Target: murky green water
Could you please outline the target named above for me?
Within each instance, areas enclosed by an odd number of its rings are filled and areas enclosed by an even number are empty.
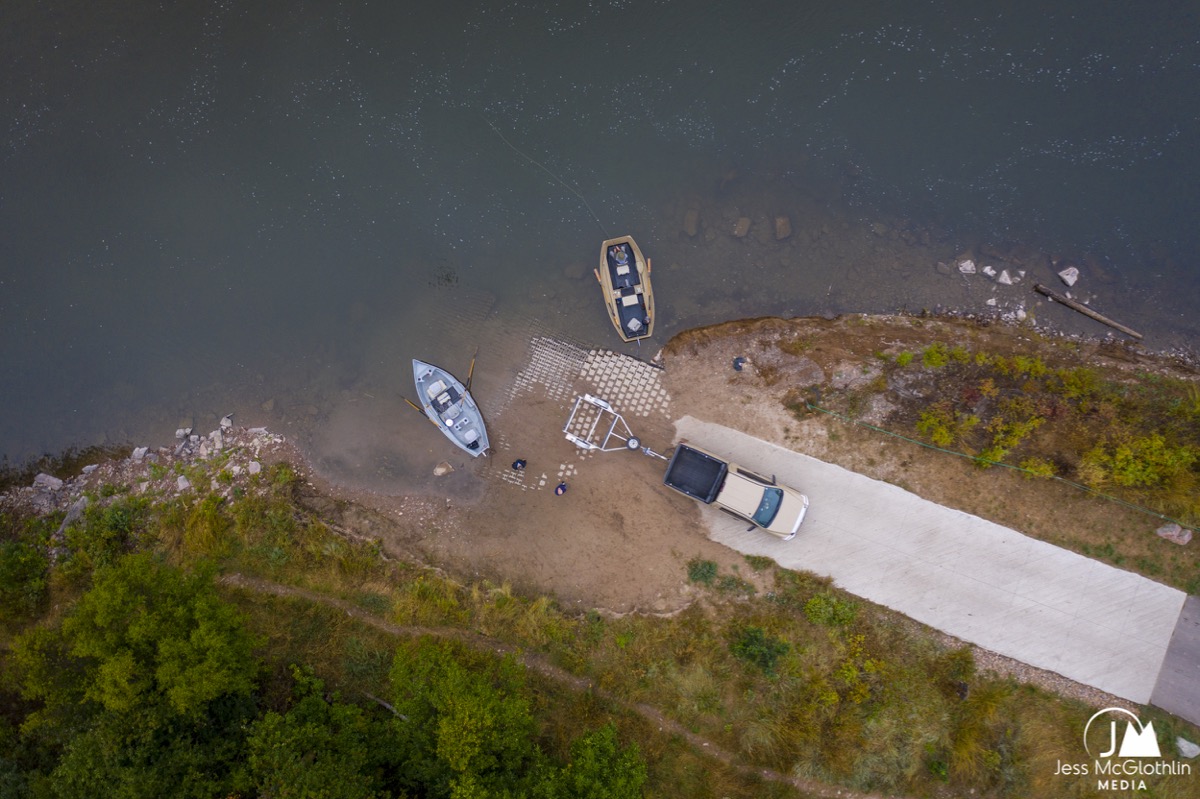
[[[103,442],[165,443],[184,420],[203,427],[233,409],[244,423],[279,426],[313,448],[331,471],[370,470],[384,480],[406,469],[371,450],[336,443],[409,434],[398,422],[412,356],[463,369],[479,345],[481,387],[500,390],[536,332],[618,349],[590,274],[604,236],[632,233],[655,264],[659,344],[684,327],[740,316],[950,308],[975,312],[1027,309],[1064,329],[1102,336],[1106,330],[1063,309],[1035,305],[1030,282],[1055,280],[1050,256],[1082,265],[1077,294],[1164,347],[1195,345],[1200,202],[1197,191],[1200,48],[1194,6],[1184,2],[1023,4],[754,2],[705,6],[679,2],[439,4],[266,2],[95,3],[13,0],[0,39],[7,132],[0,141],[0,452],[15,463],[44,451]],[[937,268],[964,253],[1029,273],[1013,288]],[[774,217],[787,216],[793,234],[777,241]],[[731,235],[741,216],[753,221],[745,239]],[[688,211],[698,212],[695,237],[683,231]]]

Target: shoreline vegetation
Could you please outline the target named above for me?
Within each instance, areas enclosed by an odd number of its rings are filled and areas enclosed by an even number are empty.
[[[305,796],[657,796],[732,797],[903,796],[1085,797],[1102,795],[1093,779],[1057,768],[1081,758],[1083,726],[1095,706],[990,667],[972,648],[838,589],[827,578],[780,569],[768,559],[749,557],[729,568],[681,553],[678,579],[694,587],[693,603],[663,616],[566,610],[550,596],[518,592],[510,583],[455,574],[454,564],[406,560],[325,512],[298,451],[270,432],[224,428],[218,445],[185,434],[177,447],[119,453],[81,476],[82,452],[36,488],[10,488],[0,501],[0,707],[0,787],[18,796],[95,796],[120,783],[134,795],[257,796],[288,787]],[[681,333],[664,350],[665,367],[711,375],[697,390],[726,392],[731,419],[756,402],[784,421],[788,445],[1188,591],[1200,592],[1196,544],[1178,545],[1153,534],[1159,519],[1047,478],[1059,476],[1193,527],[1200,520],[1195,479],[1200,448],[1200,391],[1193,367],[1109,342],[1056,341],[1022,328],[941,319],[848,316],[832,320],[746,320]],[[1200,741],[1196,726],[1143,706],[1139,718],[1153,721],[1165,756],[1174,758],[1176,736]],[[1169,776],[1145,778],[1152,796],[1183,798],[1195,786]],[[708,368],[744,357],[744,370]]]

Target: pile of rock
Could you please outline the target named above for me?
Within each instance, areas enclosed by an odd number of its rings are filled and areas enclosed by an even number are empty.
[[[206,488],[228,498],[237,487],[246,492],[256,490],[259,481],[252,479],[263,470],[263,462],[284,459],[298,463],[296,455],[284,437],[270,432],[265,428],[234,428],[231,416],[225,416],[218,428],[207,435],[193,434],[191,427],[176,430],[176,444],[172,447],[135,447],[129,457],[85,466],[79,475],[63,478],[44,473],[38,474],[30,486],[16,488],[0,496],[0,507],[43,515],[66,510],[77,515],[87,506],[86,495],[101,495],[105,486],[122,487],[133,493],[167,498]],[[193,486],[198,474],[203,474],[210,486]]]

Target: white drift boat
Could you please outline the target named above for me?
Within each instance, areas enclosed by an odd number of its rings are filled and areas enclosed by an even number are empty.
[[[450,373],[434,365],[414,359],[413,368],[416,389],[425,415],[440,428],[443,434],[466,453],[474,457],[485,455],[490,446],[482,414],[467,388]]]

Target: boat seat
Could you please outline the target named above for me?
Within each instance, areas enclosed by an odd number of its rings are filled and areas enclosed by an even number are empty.
[[[479,438],[479,434],[477,430],[473,428],[464,431],[462,437],[465,443],[470,444],[476,442]]]
[[[616,274],[619,276],[628,275],[630,271],[629,265],[619,265],[616,270]]]
[[[459,416],[461,412],[461,407],[457,404],[453,404],[444,411],[443,418],[447,420],[452,420]]]
[[[623,306],[628,306],[637,305],[639,298],[637,294],[630,294],[623,297],[621,301]]]
[[[428,397],[432,399],[446,391],[447,386],[443,380],[439,379],[427,387],[426,392]]]

